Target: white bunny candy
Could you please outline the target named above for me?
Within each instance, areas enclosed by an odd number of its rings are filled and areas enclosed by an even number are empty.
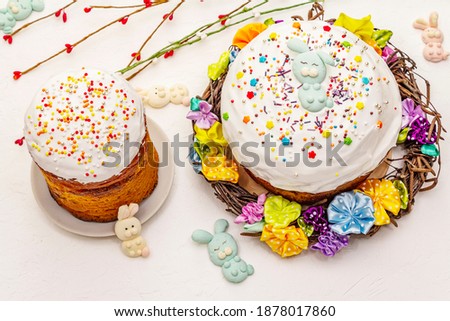
[[[130,257],[140,257],[138,256],[147,257],[149,254],[149,250],[147,246],[146,241],[140,236],[141,228],[141,224],[139,220],[134,216],[138,211],[139,207],[138,204],[132,203],[129,205],[124,205],[119,208],[118,215],[118,220],[115,225],[115,233],[119,239],[123,241],[122,244],[122,249],[125,254]]]
[[[414,21],[413,26],[417,29],[423,30],[422,35],[422,40],[426,45],[423,51],[423,54],[426,60],[433,62],[439,62],[443,60],[446,60],[450,53],[445,51],[443,48],[442,43],[444,39],[443,33],[438,28],[438,17],[439,17],[437,12],[430,13],[429,23],[425,21],[425,19],[420,18]]]

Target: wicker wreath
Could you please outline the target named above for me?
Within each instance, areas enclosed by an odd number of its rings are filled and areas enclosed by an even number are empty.
[[[434,107],[430,100],[430,83],[415,72],[416,64],[409,56],[389,42],[388,46],[394,50],[386,61],[398,84],[402,100],[409,98],[418,106],[420,106],[426,117],[429,127],[427,138],[435,137],[434,154],[424,152],[423,144],[416,141],[403,141],[395,147],[401,150],[403,156],[399,158],[386,158],[384,161],[389,169],[382,179],[396,183],[396,188],[401,192],[403,205],[396,216],[387,211],[391,224],[398,228],[397,221],[412,210],[416,195],[420,192],[430,190],[437,185],[441,167],[441,160],[439,155],[441,135],[444,130],[441,123],[441,116]],[[348,243],[348,237],[340,235],[324,234],[323,226],[329,225],[325,214],[321,216],[325,221],[317,221],[317,214],[323,214],[326,210],[332,199],[324,199],[301,210],[300,220],[296,219],[287,226],[295,233],[300,230],[307,235],[306,246],[297,244],[300,248],[297,254],[308,247],[318,250],[328,256],[332,256]],[[237,216],[241,214],[244,207],[250,204],[258,204],[258,196],[235,183],[223,181],[212,181],[206,180],[213,188],[215,196],[227,206],[227,211]],[[221,121],[221,93],[223,84],[227,74],[225,69],[218,79],[211,81],[201,97],[197,95],[196,99],[203,100],[212,106],[211,112]],[[308,20],[324,20],[324,10],[320,4],[314,3],[308,14]],[[357,234],[356,237],[371,237],[381,229],[381,225],[373,225],[366,234]],[[257,237],[264,241],[264,232],[242,232],[240,235]],[[201,166],[201,161],[191,158],[191,165],[196,166]],[[419,88],[418,81],[424,83],[425,94]],[[280,253],[271,246],[274,251],[279,253],[282,257],[291,256]],[[304,20],[299,16],[292,16],[296,20]],[[289,239],[290,235],[285,235],[285,240]],[[204,176],[202,171],[197,171],[200,175]],[[335,18],[326,22],[333,23]],[[230,51],[236,49],[230,46]],[[389,59],[395,55],[396,59]],[[325,232],[329,230],[325,228]]]

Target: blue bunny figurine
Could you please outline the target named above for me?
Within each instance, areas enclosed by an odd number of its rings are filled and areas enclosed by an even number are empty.
[[[2,31],[6,34],[11,34],[14,26],[16,25],[16,21],[12,15],[6,10],[8,9],[0,9],[0,30],[4,30]]]
[[[322,51],[311,51],[308,46],[308,45],[298,38],[294,38],[289,40],[287,44],[288,48],[295,52],[299,53],[293,60],[293,66],[292,68],[294,76],[302,83],[302,85],[298,92],[298,96],[301,103],[302,107],[311,112],[319,112],[325,107],[329,108],[333,107],[333,100],[327,97],[325,90],[322,87],[321,83],[325,80],[327,72],[326,64],[333,66],[335,65],[334,61],[329,55]]]
[[[230,224],[225,219],[220,219],[215,222],[214,229],[214,235],[204,230],[197,230],[193,232],[192,237],[193,241],[202,244],[207,244],[210,259],[216,266],[221,266],[224,277],[229,281],[235,283],[239,283],[245,280],[249,276],[253,274],[254,270],[253,266],[248,264],[237,255],[238,253],[237,243],[230,234],[225,232]]]
[[[0,9],[0,29],[6,34],[11,34],[15,25],[16,25],[16,21],[20,21],[24,20],[30,16],[33,10],[39,12],[44,10],[45,5],[43,0],[9,0],[6,8]]]

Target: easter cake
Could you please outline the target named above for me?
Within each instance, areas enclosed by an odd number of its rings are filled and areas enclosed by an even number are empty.
[[[45,178],[50,193],[57,203],[78,218],[86,221],[107,222],[116,220],[119,207],[125,204],[138,203],[151,194],[158,182],[158,155],[149,136],[141,99],[124,79],[116,75],[97,70],[81,69],[76,71],[60,74],[49,80],[36,95],[26,113],[24,135],[29,152]]]
[[[253,22],[238,29],[228,50],[222,53],[218,61],[208,66],[209,84],[203,94],[192,98],[187,118],[192,121],[194,134],[189,156],[193,169],[210,183],[215,195],[236,217],[234,223],[243,224],[243,235],[257,237],[282,257],[291,257],[310,249],[331,257],[349,244],[349,235],[360,234],[372,236],[384,226],[397,225],[398,219],[411,212],[417,193],[432,189],[437,185],[440,169],[441,116],[430,102],[430,92],[421,93],[413,60],[390,42],[393,31],[375,28],[369,15],[358,20],[341,13],[338,18],[324,21],[324,9],[315,2],[308,14],[308,22],[298,18]]]
[[[222,90],[221,106],[223,133],[227,141],[237,143],[232,153],[237,162],[246,168],[250,175],[269,191],[299,202],[313,202],[359,185],[383,160],[391,148],[395,146],[401,123],[401,101],[398,86],[392,73],[386,63],[375,50],[359,38],[342,27],[333,26],[321,21],[289,22],[274,25],[262,32],[241,50],[229,68]],[[246,141],[257,143],[258,147],[244,149]]]

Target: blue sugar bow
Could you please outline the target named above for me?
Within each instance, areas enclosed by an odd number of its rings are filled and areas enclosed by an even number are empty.
[[[330,228],[336,233],[341,235],[354,234],[367,234],[367,233],[373,225],[375,220],[374,215],[374,206],[371,198],[359,192],[352,192],[339,193],[332,201],[327,209],[328,219],[330,223]]]

